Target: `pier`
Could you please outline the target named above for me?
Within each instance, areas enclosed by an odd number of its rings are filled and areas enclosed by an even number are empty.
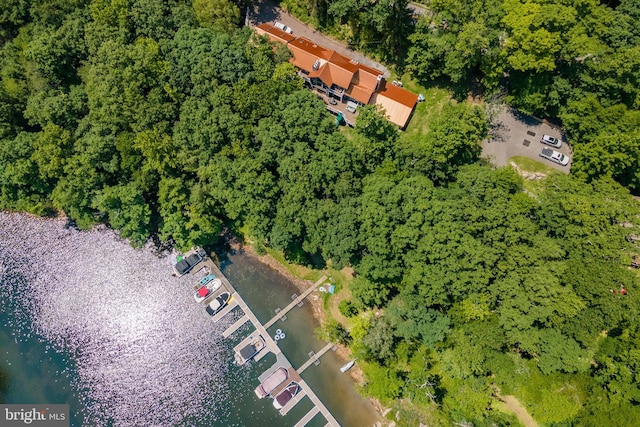
[[[294,427],[304,427],[307,423],[313,419],[318,412],[320,412],[317,406],[314,406],[301,420],[296,423]]]
[[[276,310],[276,315],[263,325],[228,280],[210,258],[205,258],[202,264],[222,281],[223,286],[204,302],[207,304],[224,291],[231,293],[231,299],[227,306],[213,316],[211,320],[215,323],[219,321],[233,310],[239,308],[244,314],[229,326],[221,335],[225,338],[229,337],[250,320],[255,330],[238,345],[234,349],[235,353],[258,335],[262,336],[265,341],[265,348],[256,354],[252,360],[258,361],[271,351],[276,357],[276,362],[258,378],[261,383],[279,368],[283,367],[287,369],[290,377],[272,391],[271,396],[275,396],[294,380],[300,387],[300,391],[280,410],[280,414],[284,416],[301,400],[306,396],[310,399],[314,406],[305,416],[296,423],[295,427],[303,427],[320,412],[327,422],[326,426],[339,427],[340,425],[305,381],[299,375],[312,364],[318,364],[321,356],[335,346],[329,343],[317,353],[310,352],[310,358],[300,368],[296,370],[282,352],[267,330],[271,326],[281,319],[285,320],[288,312],[297,306],[301,306],[304,299],[326,281],[328,277],[324,276],[303,292],[300,296],[296,296],[291,303],[281,310]]]
[[[224,338],[227,338],[236,331],[249,320],[249,318],[245,313],[241,318],[236,321],[228,328],[222,334]]]
[[[271,326],[277,321],[284,317],[289,311],[298,305],[309,295],[321,285],[325,282],[327,278],[326,276],[322,276],[315,284],[311,286],[299,296],[292,301],[285,309],[278,311],[276,315],[270,320],[264,324],[265,329],[267,329]]]
[[[305,370],[312,364],[316,364],[320,362],[319,361],[320,357],[324,355],[326,352],[335,347],[335,345],[331,343],[329,343],[322,349],[317,353],[315,353],[311,352],[309,360],[308,360],[296,371],[300,374]]]

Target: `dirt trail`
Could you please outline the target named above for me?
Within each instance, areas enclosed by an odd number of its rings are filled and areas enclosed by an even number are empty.
[[[539,427],[539,425],[528,412],[526,408],[522,406],[516,397],[511,395],[497,397],[504,403],[507,408],[515,414],[520,422],[526,427]]]

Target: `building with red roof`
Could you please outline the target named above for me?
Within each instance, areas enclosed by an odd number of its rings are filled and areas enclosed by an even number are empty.
[[[388,120],[402,128],[406,127],[417,102],[418,96],[400,87],[388,85],[381,71],[364,65],[350,59],[333,50],[327,49],[303,37],[295,37],[269,24],[264,23],[256,27],[256,33],[267,36],[270,40],[286,44],[292,55],[291,63],[299,70],[299,75],[313,88],[326,95],[330,99],[335,99],[347,104],[347,111],[355,111],[358,105],[376,104],[383,108]]]

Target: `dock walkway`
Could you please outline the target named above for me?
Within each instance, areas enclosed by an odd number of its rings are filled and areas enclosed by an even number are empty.
[[[334,344],[330,343],[324,347],[317,353],[312,354],[309,359],[302,366],[297,369],[297,371],[300,375],[305,370],[312,364],[319,360],[321,356],[322,356],[328,351],[334,347]]]
[[[264,324],[265,329],[267,329],[271,326],[277,321],[283,317],[292,309],[296,306],[322,284],[326,281],[327,277],[323,275],[317,282],[302,293],[301,295],[296,298],[288,305],[282,310],[277,313],[271,320]]]
[[[227,291],[231,293],[232,300],[227,307],[213,317],[214,322],[218,321],[232,310],[238,307],[245,313],[222,333],[226,339],[248,321],[252,323],[256,330],[253,334],[258,333],[265,339],[266,349],[260,352],[260,359],[268,352],[272,352],[276,357],[276,362],[258,378],[261,383],[271,374],[281,367],[287,368],[289,372],[289,379],[272,391],[272,395],[276,395],[292,381],[296,381],[300,386],[300,398],[296,399],[286,410],[285,414],[306,395],[315,406],[295,425],[301,427],[307,424],[317,413],[321,413],[326,420],[328,426],[339,427],[340,425],[309,386],[300,376],[280,349],[277,344],[266,330],[284,316],[321,285],[328,278],[324,276],[295,299],[284,309],[280,311],[268,322],[263,325],[217,266],[208,258],[203,262],[222,282]],[[303,366],[303,370],[329,350],[333,345],[328,343],[317,355],[313,355]]]
[[[228,328],[223,332],[222,337],[227,338],[236,331],[249,320],[249,316],[245,313],[242,317],[237,320]]]
[[[303,427],[316,416],[318,412],[320,412],[318,407],[314,406],[305,416],[296,423],[294,427]]]

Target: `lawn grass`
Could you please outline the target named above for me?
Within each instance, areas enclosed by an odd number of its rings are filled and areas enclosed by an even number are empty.
[[[404,89],[416,94],[421,94],[425,97],[425,101],[418,103],[406,129],[400,132],[400,138],[399,143],[409,142],[419,138],[426,134],[429,129],[429,123],[433,116],[442,109],[447,102],[453,102],[450,91],[438,87],[426,88],[418,83],[419,82],[405,73],[400,79],[396,74],[392,73],[388,80],[387,84],[394,80],[402,81]],[[354,129],[347,126],[341,126],[340,129],[343,134],[349,141],[356,137]]]
[[[547,175],[558,172],[553,168],[539,161],[523,156],[514,156],[509,159],[509,162],[516,164],[520,171],[525,171],[531,173],[541,173]]]
[[[541,162],[524,156],[514,156],[509,159],[509,164],[515,164],[522,175],[525,171],[530,174],[541,174],[547,176],[554,174],[560,174],[561,172]],[[523,184],[524,189],[531,194],[536,195],[540,194],[545,189],[544,178],[529,179],[525,177]]]
[[[285,257],[282,251],[266,248],[267,254],[274,258],[277,262],[286,268],[293,276],[306,280],[315,281],[319,279],[323,274],[323,270],[316,270],[300,265],[289,262]]]
[[[425,135],[429,129],[429,123],[434,114],[440,111],[445,104],[452,101],[451,94],[448,90],[436,87],[426,88],[418,83],[416,79],[412,78],[406,73],[400,78],[393,76],[389,78],[402,81],[404,88],[416,94],[421,94],[425,97],[425,101],[418,103],[407,127],[405,131],[401,133],[400,140],[410,141]]]

